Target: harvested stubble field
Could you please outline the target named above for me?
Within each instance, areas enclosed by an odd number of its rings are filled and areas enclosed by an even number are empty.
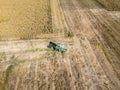
[[[43,39],[33,40],[29,40],[7,41],[1,41],[0,44],[0,90],[120,90],[120,11],[108,11],[99,3],[95,0],[89,0],[50,0],[50,4],[52,21],[52,26],[53,34],[45,35],[47,34],[42,34],[41,37],[47,37]],[[64,44],[68,47],[68,51],[62,55],[58,52],[53,51],[47,48],[49,41],[53,41],[57,43],[60,42]],[[8,20],[4,18],[0,20],[5,22]],[[39,3],[43,0],[38,0]],[[56,34],[58,31],[62,32]],[[68,37],[64,37],[65,34]]]
[[[109,10],[113,10],[120,11],[120,0],[98,0],[101,4]]]

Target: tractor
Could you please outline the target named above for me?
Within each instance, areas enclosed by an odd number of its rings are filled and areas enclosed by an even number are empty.
[[[63,44],[59,43],[57,44],[55,43],[50,41],[48,46],[46,47],[51,48],[53,48],[53,50],[63,53],[66,51],[67,51],[67,46],[66,48]]]

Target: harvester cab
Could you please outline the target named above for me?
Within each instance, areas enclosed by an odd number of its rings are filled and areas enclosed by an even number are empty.
[[[66,51],[67,51],[67,47],[64,47],[66,46],[60,43],[57,44],[52,42],[49,42],[49,45],[46,47],[51,48],[53,48],[53,50],[63,53]]]

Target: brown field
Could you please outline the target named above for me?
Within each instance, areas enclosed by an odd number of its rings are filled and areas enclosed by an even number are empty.
[[[120,90],[120,11],[109,11],[105,9],[102,5],[95,0],[32,0],[28,0],[30,1],[25,0],[17,1],[19,0],[14,0],[14,2],[9,2],[15,4],[19,2],[23,4],[20,5],[23,6],[25,1],[26,3],[22,10],[29,10],[24,8],[28,5],[30,9],[30,13],[24,14],[30,16],[33,14],[31,10],[36,8],[36,4],[38,8],[42,7],[39,5],[46,5],[46,9],[49,5],[50,11],[49,16],[52,20],[48,19],[48,14],[43,15],[44,9],[42,13],[42,11],[38,10],[39,14],[32,15],[38,19],[34,21],[39,23],[33,25],[47,25],[52,28],[52,35],[49,31],[49,35],[46,31],[46,29],[44,29],[46,33],[42,32],[43,29],[37,29],[30,25],[37,33],[34,33],[26,28],[27,31],[23,34],[22,38],[17,39],[26,39],[26,34],[32,33],[33,37],[38,39],[26,40],[16,40],[16,37],[21,37],[22,34],[19,36],[12,37],[13,31],[13,26],[21,32],[22,31],[15,26],[18,24],[23,25],[21,28],[25,25],[20,22],[24,22],[24,18],[18,14],[18,18],[14,17],[11,11],[13,11],[13,5],[10,12],[13,18],[17,20],[19,18],[18,22],[14,23],[15,20],[9,19],[9,14],[0,17],[0,33],[2,40],[7,40],[10,36],[9,40],[14,40],[12,41],[0,41],[0,90]],[[53,41],[57,43],[61,42],[68,47],[68,51],[63,54],[60,53],[47,48],[49,41]],[[48,20],[52,21],[50,25],[45,23],[47,18]],[[46,19],[40,22],[39,22],[39,18],[43,19],[42,14]],[[0,9],[5,5],[5,8],[10,5],[1,4]],[[9,34],[4,32],[10,29],[11,31]],[[29,25],[26,20],[26,25],[30,26]],[[15,12],[19,11],[17,8]],[[8,1],[2,3],[8,3]],[[12,23],[10,26],[10,21]],[[1,27],[4,26],[5,28]],[[7,8],[6,11],[7,14]],[[28,20],[31,21],[31,19]]]
[[[118,0],[96,0],[98,1],[105,7],[109,10],[111,10],[120,11],[120,1]]]

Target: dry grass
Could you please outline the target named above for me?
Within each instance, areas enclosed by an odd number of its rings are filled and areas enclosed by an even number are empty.
[[[52,31],[52,23],[51,16],[50,1],[48,0],[11,0],[13,1],[7,0],[0,0],[0,23],[0,34],[1,40],[3,39],[7,40],[8,38],[21,39],[27,39],[34,38],[38,35],[45,33],[51,33]],[[7,21],[1,18],[5,17],[3,18],[9,18],[9,20]],[[6,22],[3,22],[4,21]]]
[[[119,12],[120,8],[120,0],[98,0],[101,4],[105,6],[108,10],[118,10]]]

